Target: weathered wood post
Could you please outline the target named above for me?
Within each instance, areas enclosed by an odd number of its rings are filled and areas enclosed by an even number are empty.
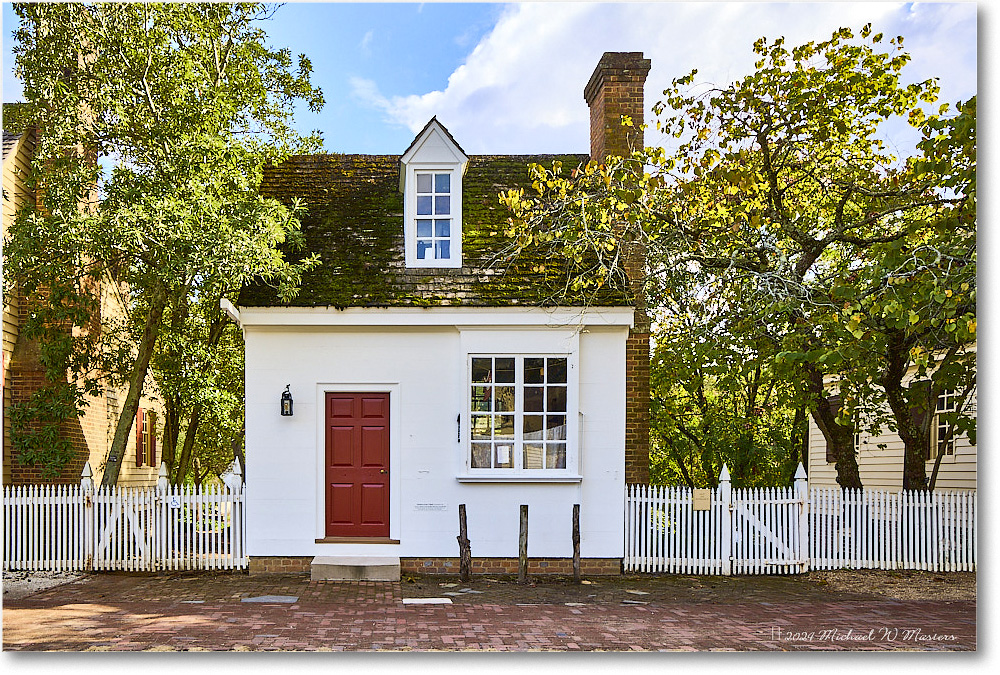
[[[471,550],[470,541],[467,536],[466,504],[459,504],[459,522],[460,532],[457,538],[459,544],[460,558],[460,577],[461,581],[466,582],[470,581],[471,575]]]
[[[523,584],[527,582],[527,567],[528,563],[527,554],[528,530],[528,505],[520,505],[520,524],[519,547],[519,565],[518,582]]]
[[[572,514],[572,532],[573,554],[573,574],[574,582],[578,584],[581,582],[580,563],[580,504],[574,504]]]

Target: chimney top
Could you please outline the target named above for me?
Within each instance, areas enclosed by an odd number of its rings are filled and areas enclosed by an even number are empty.
[[[584,96],[590,110],[591,159],[601,162],[609,155],[627,157],[635,146],[643,144],[642,126],[644,110],[644,84],[650,68],[650,60],[643,58],[643,52],[605,52],[600,60],[584,90]],[[630,128],[622,127],[621,116],[631,117],[634,126]]]
[[[606,78],[627,76],[629,75],[638,76],[643,84],[651,66],[651,60],[643,58],[643,52],[605,52],[598,63],[589,80],[584,90],[584,96],[588,105],[592,105],[594,99],[604,85]]]

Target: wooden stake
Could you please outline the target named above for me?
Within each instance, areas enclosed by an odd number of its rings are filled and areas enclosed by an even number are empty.
[[[572,514],[572,532],[573,554],[573,574],[574,582],[578,584],[581,582],[580,565],[580,504],[574,504]]]
[[[528,505],[520,505],[520,524],[519,547],[519,565],[518,582],[523,584],[527,582],[527,565],[528,561],[527,556],[528,528]]]
[[[459,517],[460,533],[457,538],[460,550],[460,580],[467,583],[471,578],[471,548],[467,533],[466,504],[459,504]]]

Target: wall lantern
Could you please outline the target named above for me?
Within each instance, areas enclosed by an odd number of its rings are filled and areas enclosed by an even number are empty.
[[[293,416],[293,400],[289,390],[290,384],[288,384],[281,396],[281,400],[280,404],[281,416]]]

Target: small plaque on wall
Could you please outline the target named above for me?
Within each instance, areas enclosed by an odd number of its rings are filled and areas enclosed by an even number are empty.
[[[414,505],[414,510],[419,511],[443,511],[447,510],[447,504],[429,503],[418,503]]]
[[[711,489],[697,488],[693,492],[693,510],[698,511],[710,510],[711,502]]]

